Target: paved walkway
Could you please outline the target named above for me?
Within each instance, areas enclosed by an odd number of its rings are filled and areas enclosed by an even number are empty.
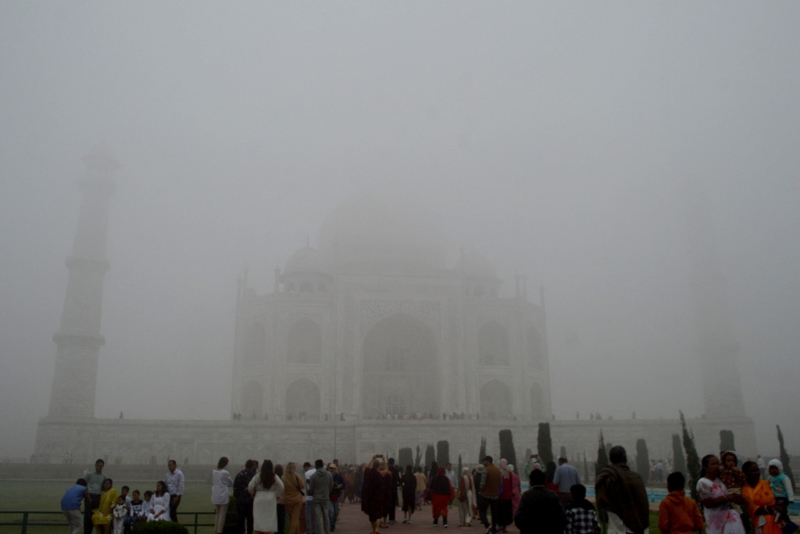
[[[443,530],[440,518],[439,527],[433,527],[431,506],[424,506],[412,516],[412,524],[402,524],[403,514],[399,507],[396,514],[397,523],[389,526],[385,529],[380,529],[383,534],[414,534],[422,532],[429,534],[440,531],[464,534],[484,534],[484,529],[478,521],[473,521],[473,527],[458,527],[458,507],[450,507],[448,515],[449,527]],[[371,528],[367,516],[360,510],[360,503],[342,504],[337,524],[335,534],[371,534]],[[510,533],[520,533],[513,525],[507,528]]]

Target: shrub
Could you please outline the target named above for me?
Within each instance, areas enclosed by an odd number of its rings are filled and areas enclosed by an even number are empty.
[[[727,451],[735,451],[735,444],[734,435],[733,431],[729,430],[720,430],[720,453]]]
[[[683,437],[682,439],[686,457],[686,465],[688,473],[689,485],[692,497],[695,501],[699,502],[699,498],[696,487],[700,476],[701,469],[700,460],[695,446],[693,433],[687,429],[685,418],[682,411],[679,411]]]
[[[552,442],[549,423],[539,423],[537,441],[539,455],[544,465],[553,460],[553,455]]]
[[[446,467],[450,463],[449,452],[449,442],[445,440],[437,441],[436,448],[436,460],[438,465],[442,467]]]
[[[598,446],[597,457],[595,465],[595,478],[596,480],[603,468],[607,467],[609,463],[606,447],[604,440],[603,434],[601,429],[598,440]]]
[[[636,470],[646,484],[649,477],[649,454],[645,439],[637,439],[636,444]]]
[[[398,465],[401,470],[404,470],[407,465],[414,465],[413,462],[414,460],[412,450],[410,447],[403,447],[399,449],[398,456]]]
[[[517,464],[517,460],[513,441],[512,431],[508,429],[504,429],[499,432],[500,452],[500,457],[506,459],[510,465],[514,465],[517,470],[520,466]]]

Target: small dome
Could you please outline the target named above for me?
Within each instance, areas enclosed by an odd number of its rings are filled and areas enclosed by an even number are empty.
[[[465,276],[475,278],[487,278],[496,279],[497,275],[493,265],[485,256],[475,252],[464,252],[455,267],[455,269]]]
[[[324,263],[322,256],[318,251],[307,245],[307,246],[294,252],[287,261],[284,270],[285,273],[320,273],[325,272]]]

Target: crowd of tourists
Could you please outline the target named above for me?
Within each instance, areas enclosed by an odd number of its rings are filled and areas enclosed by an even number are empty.
[[[515,467],[502,458],[496,465],[489,455],[478,465],[455,472],[450,464],[439,466],[434,460],[428,468],[396,465],[395,459],[375,454],[366,465],[340,465],[338,459],[328,464],[321,459],[301,465],[249,460],[233,477],[227,469],[229,459],[222,456],[212,474],[212,502],[215,507],[215,533],[223,533],[232,488],[240,534],[328,534],[335,531],[341,503],[357,504],[368,519],[372,534],[397,523],[396,512],[402,510],[402,524],[410,524],[415,514],[430,505],[432,526],[447,528],[450,507],[457,509],[459,527],[472,527],[474,522],[482,524],[486,534],[503,533],[513,524],[524,534],[601,534],[596,507],[586,499],[587,488],[581,484],[579,472],[564,458],[546,463],[532,454],[522,466],[530,487],[525,493]],[[727,451],[719,456],[707,455],[702,460],[702,472],[696,488],[703,514],[695,501],[686,496],[684,474],[673,471],[667,478],[668,496],[659,504],[658,523],[661,534],[686,534],[705,530],[706,534],[790,534],[796,527],[789,519],[786,506],[794,500],[793,488],[778,459],[768,462],[768,480],[759,462],[747,461],[740,466],[735,452]],[[121,534],[140,521],[177,521],[177,510],[183,493],[184,477],[173,459],[168,464],[168,471],[152,490],[130,492],[126,485],[117,492],[111,479],[103,475],[104,462],[98,459],[94,470],[67,490],[61,505],[73,534],[111,534]],[[625,448],[617,445],[609,450],[610,465],[600,470],[595,485],[596,505],[607,515],[607,534],[647,534],[650,526],[650,505],[642,476],[628,468]],[[81,502],[90,513],[80,514]]]

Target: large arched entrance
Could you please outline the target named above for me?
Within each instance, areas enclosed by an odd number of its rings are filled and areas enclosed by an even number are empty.
[[[484,384],[480,391],[480,417],[492,420],[497,419],[506,419],[510,418],[512,410],[512,402],[511,393],[508,385],[496,379],[494,379]]]
[[[365,417],[374,418],[387,414],[402,416],[415,413],[438,414],[440,410],[440,387],[438,363],[438,353],[434,333],[427,325],[405,313],[397,313],[382,320],[372,327],[366,335],[363,346],[362,412]]]
[[[303,378],[294,381],[289,385],[286,391],[286,419],[311,420],[318,420],[320,416],[321,398],[319,387],[309,379]]]

